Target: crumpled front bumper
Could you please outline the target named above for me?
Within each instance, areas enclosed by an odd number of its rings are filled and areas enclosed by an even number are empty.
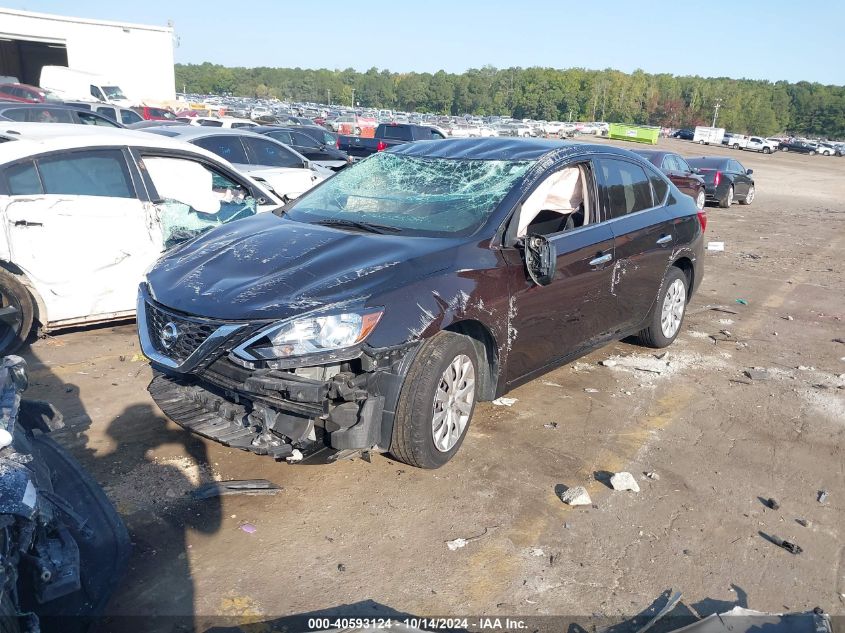
[[[399,374],[391,370],[370,371],[359,373],[343,372],[327,380],[318,380],[283,371],[245,369],[223,358],[196,374],[177,375],[156,371],[148,390],[163,413],[176,423],[198,434],[231,447],[293,463],[312,458],[331,460],[362,451],[385,451],[389,445],[395,406],[402,380]]]

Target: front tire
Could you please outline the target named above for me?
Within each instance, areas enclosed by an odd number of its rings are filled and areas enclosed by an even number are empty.
[[[649,326],[638,333],[637,337],[640,344],[654,348],[664,348],[671,344],[678,336],[685,313],[688,293],[688,280],[683,271],[673,265],[667,272],[650,318]]]
[[[763,151],[764,154],[771,154],[771,149],[768,147],[764,147],[762,151]]]
[[[33,299],[26,287],[13,275],[5,271],[0,271],[0,312],[4,315],[0,319],[0,356],[12,353],[18,349],[26,340],[32,328],[35,309]]]
[[[817,153],[814,151],[810,151],[809,154],[811,156],[813,156]]]
[[[723,197],[719,201],[719,206],[722,208],[728,208],[732,205],[734,196],[734,187],[731,185]]]
[[[394,421],[390,452],[396,459],[413,466],[429,469],[439,468],[450,460],[458,451],[468,430],[478,393],[478,362],[473,344],[468,337],[449,332],[441,332],[425,341],[414,359],[402,386]]]

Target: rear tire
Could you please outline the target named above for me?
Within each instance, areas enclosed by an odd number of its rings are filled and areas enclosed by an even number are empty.
[[[762,151],[763,151],[764,154],[771,154],[771,149],[768,147],[764,147]]]
[[[33,324],[35,308],[33,299],[28,290],[15,276],[0,269],[0,309],[15,309],[10,316],[0,322],[0,356],[9,354],[14,352],[25,342],[29,335]]]
[[[785,146],[782,149],[783,152],[788,152],[789,150],[789,148]]]
[[[809,154],[811,156],[813,156],[817,153],[814,151],[810,151]]]
[[[719,201],[719,207],[724,208],[728,208],[732,205],[734,196],[734,187],[731,185],[723,197]]]
[[[688,294],[688,280],[683,271],[673,265],[668,270],[665,276],[656,302],[650,316],[649,326],[641,331],[637,335],[638,342],[642,345],[653,348],[663,348],[668,346],[678,337],[684,317]],[[667,303],[669,303],[671,322],[672,328],[664,328],[664,320]]]
[[[389,451],[398,460],[413,466],[428,469],[436,469],[448,462],[458,451],[468,431],[478,394],[478,362],[474,346],[468,337],[450,332],[441,332],[424,342],[414,359],[402,386],[395,416],[391,443]],[[442,399],[435,400],[441,390],[442,380],[452,365],[463,357],[471,363],[472,386],[468,379],[464,388],[471,388],[471,401],[468,405],[469,414],[453,445],[446,450],[435,445],[435,434],[434,423],[438,403],[444,408]],[[442,423],[448,423],[448,416]]]
[[[752,203],[755,196],[755,189],[754,185],[751,185],[746,195],[743,199],[739,201],[741,205],[749,205]]]

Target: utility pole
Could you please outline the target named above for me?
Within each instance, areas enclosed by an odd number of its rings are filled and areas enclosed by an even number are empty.
[[[354,97],[355,91],[354,87],[352,90],[352,107],[354,110],[355,106],[355,99]]]
[[[721,106],[721,98],[717,99],[716,99],[713,119],[712,126],[710,126],[715,128],[719,109]]]
[[[329,89],[327,89],[327,105],[331,106],[331,90]]]

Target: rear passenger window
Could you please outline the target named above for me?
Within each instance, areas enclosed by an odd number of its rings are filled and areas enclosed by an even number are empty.
[[[96,111],[97,113],[110,119],[116,121],[116,116],[114,108],[102,107],[98,107]]]
[[[129,198],[135,197],[125,159],[121,150],[94,150],[38,159],[38,166],[45,194],[74,195]]]
[[[142,121],[143,119],[140,115],[133,111],[124,109],[120,111],[120,115],[122,124],[128,125]]]
[[[27,161],[27,162],[12,166],[6,169],[6,178],[10,194],[13,195],[37,195],[42,194],[41,183],[33,161]]]
[[[198,139],[193,144],[208,150],[232,163],[249,164],[245,150],[238,136],[215,135]]]
[[[649,172],[649,176],[652,186],[654,195],[655,205],[659,205],[663,203],[668,192],[669,187],[665,180],[659,175],[653,172]]]
[[[648,178],[643,168],[635,164],[620,160],[608,159],[601,159],[600,164],[607,206],[611,217],[615,218],[646,209],[653,206],[651,186]]]
[[[267,140],[252,138],[244,138],[244,143],[248,147],[254,158],[251,162],[255,164],[273,167],[294,168],[303,168],[303,160],[291,151],[280,145]]]

